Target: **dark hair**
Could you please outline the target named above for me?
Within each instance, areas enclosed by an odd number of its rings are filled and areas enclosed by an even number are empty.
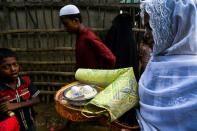
[[[0,64],[4,58],[11,57],[16,57],[14,58],[18,59],[17,54],[13,51],[11,49],[5,48],[0,48]]]
[[[78,18],[81,24],[82,22],[82,18],[80,13],[76,14],[66,15],[61,16],[62,18],[66,18],[73,19]]]

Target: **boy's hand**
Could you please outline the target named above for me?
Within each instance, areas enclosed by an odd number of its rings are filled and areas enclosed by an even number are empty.
[[[11,110],[17,109],[19,105],[19,103],[10,103],[9,101],[9,97],[4,97],[0,99],[0,111],[3,112],[7,112]]]
[[[4,97],[0,99],[0,111],[3,112],[7,112],[13,110],[14,110],[20,107],[20,103],[10,103],[9,101],[9,97]]]
[[[20,108],[21,108],[21,103],[13,103],[7,102],[6,105],[7,109],[10,110],[14,110]]]
[[[6,113],[8,110],[7,102],[8,104],[9,102],[7,97],[2,97],[4,98],[0,98],[0,112]]]

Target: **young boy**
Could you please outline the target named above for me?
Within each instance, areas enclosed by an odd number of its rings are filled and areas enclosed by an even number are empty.
[[[67,5],[63,7],[62,7],[60,11],[59,15],[66,29],[69,33],[73,33],[77,35],[76,46],[76,53],[75,51],[76,57],[76,68],[89,68],[106,69],[113,68],[115,65],[115,57],[113,54],[95,34],[89,29],[85,27],[82,23],[82,21],[79,9],[74,5]]]
[[[0,124],[9,119],[10,119],[10,116],[16,116],[20,125],[20,130],[23,131],[35,131],[34,118],[34,114],[33,110],[32,105],[39,103],[39,97],[38,99],[39,90],[38,90],[32,85],[29,77],[27,76],[20,77],[19,74],[20,68],[18,63],[17,62],[17,56],[14,52],[9,49],[4,48],[0,48],[0,98],[5,100],[0,102]]]

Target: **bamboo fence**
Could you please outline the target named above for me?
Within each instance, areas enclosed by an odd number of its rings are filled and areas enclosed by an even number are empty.
[[[102,38],[103,35],[107,30],[109,28],[114,17],[122,10],[129,12],[133,17],[133,21],[136,21],[136,16],[139,12],[139,4],[121,4],[114,0],[0,0],[0,47],[10,48],[17,52],[19,58],[19,62],[21,66],[21,74],[28,74],[31,76],[32,80],[37,87],[41,90],[42,96],[42,101],[50,102],[53,98],[53,94],[62,86],[74,80],[75,64],[75,52],[74,54],[75,46],[75,36],[69,34],[64,30],[63,26],[60,21],[58,14],[60,8],[65,5],[71,3],[76,5],[80,8],[84,24],[90,27]],[[136,33],[134,34],[137,36],[144,31],[139,24],[138,28],[133,25],[133,29]],[[141,22],[138,19],[137,21],[139,23]]]

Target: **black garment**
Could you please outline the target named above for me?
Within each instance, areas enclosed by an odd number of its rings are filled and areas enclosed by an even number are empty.
[[[119,14],[119,15],[115,17],[112,23],[112,25],[108,32],[107,33],[105,40],[105,43],[107,46],[112,52],[116,57],[116,63],[115,68],[133,67],[136,78],[138,80],[139,77],[138,72],[138,60],[137,49],[137,45],[133,37],[132,26],[132,20],[130,15],[128,14]]]

